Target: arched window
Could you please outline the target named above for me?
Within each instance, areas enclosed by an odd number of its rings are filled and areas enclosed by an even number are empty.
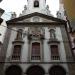
[[[12,59],[13,60],[19,60],[21,55],[21,45],[15,45],[13,50]]]
[[[50,29],[50,37],[51,39],[55,39],[56,38],[55,31],[54,29]]]
[[[40,1],[36,0],[34,2],[34,7],[39,7],[39,2]]]
[[[51,50],[51,59],[54,60],[59,60],[61,58],[59,56],[58,45],[52,45],[50,46]]]
[[[40,60],[40,43],[34,42],[33,44],[32,42],[32,47],[31,56],[31,60]]]

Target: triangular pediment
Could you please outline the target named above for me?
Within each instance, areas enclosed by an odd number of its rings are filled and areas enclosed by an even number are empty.
[[[23,22],[65,22],[65,21],[51,16],[46,15],[41,13],[36,12],[34,13],[33,13],[26,15],[16,18],[12,19],[8,21],[7,22],[7,23],[14,22],[22,23]]]
[[[20,23],[25,22],[57,22],[49,19],[44,18],[46,17],[35,16],[31,16],[33,17],[29,17],[29,18],[18,21],[16,21]]]

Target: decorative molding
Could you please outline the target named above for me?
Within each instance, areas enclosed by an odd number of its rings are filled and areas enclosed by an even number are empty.
[[[59,44],[61,42],[56,39],[49,39],[48,44],[55,43]]]
[[[13,44],[19,44],[17,43],[22,44],[25,42],[22,40],[16,40],[11,43]]]

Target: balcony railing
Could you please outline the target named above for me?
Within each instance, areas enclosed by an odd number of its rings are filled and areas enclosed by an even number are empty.
[[[40,60],[40,56],[31,56],[31,60]]]
[[[10,60],[20,60],[20,56],[12,56],[12,59]]]
[[[58,56],[51,56],[51,59],[54,60],[60,60],[60,57]]]
[[[18,61],[20,60],[20,56],[16,56],[12,55],[14,56],[10,56],[7,58],[6,59],[7,62]]]

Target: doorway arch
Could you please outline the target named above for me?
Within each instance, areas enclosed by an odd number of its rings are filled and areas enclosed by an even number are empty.
[[[32,66],[27,69],[26,74],[29,75],[44,75],[45,73],[44,69],[42,67],[35,65],[37,66]]]
[[[13,66],[8,67],[5,72],[5,75],[22,75],[22,70],[19,66],[15,65],[11,65]]]
[[[56,66],[51,67],[49,71],[49,75],[66,75],[66,72],[64,68],[60,66],[56,65]]]

